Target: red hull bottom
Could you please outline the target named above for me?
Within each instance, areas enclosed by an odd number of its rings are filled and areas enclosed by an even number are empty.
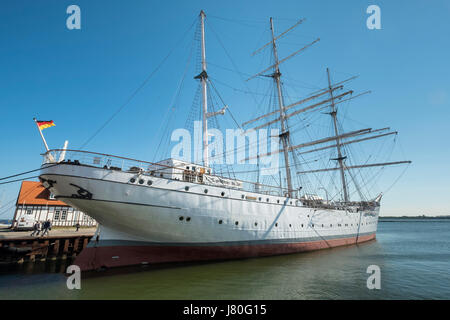
[[[145,264],[152,264],[174,262],[185,262],[215,260],[219,260],[238,259],[295,253],[323,249],[360,243],[375,239],[375,234],[370,234],[357,237],[294,243],[261,244],[198,246],[170,246],[166,245],[162,246],[153,245],[131,246],[109,246],[87,247],[81,253],[75,260],[74,264],[79,266],[82,271],[94,270],[105,267],[109,268]]]

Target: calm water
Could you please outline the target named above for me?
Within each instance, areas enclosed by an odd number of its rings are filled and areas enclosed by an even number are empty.
[[[59,263],[36,264],[24,265],[6,274],[0,272],[0,299],[264,299],[450,299],[450,220],[430,220],[398,221],[380,223],[376,241],[360,245],[308,253],[274,257],[214,263],[158,267],[141,267],[130,269],[128,273],[105,272],[82,279],[82,290],[67,290],[66,285],[66,278],[62,273],[66,265]],[[366,286],[367,275],[366,270],[369,265],[378,265],[381,269],[381,290],[368,290]]]

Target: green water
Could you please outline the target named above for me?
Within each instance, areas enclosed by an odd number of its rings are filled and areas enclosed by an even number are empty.
[[[81,290],[68,290],[66,286],[65,264],[59,262],[25,265],[0,273],[0,299],[450,299],[450,220],[397,220],[388,222],[380,222],[376,241],[359,245],[292,255],[234,261],[157,267],[142,267],[98,273],[86,277],[82,275]],[[369,265],[378,265],[381,270],[381,290],[368,290],[366,284],[368,275],[365,271]]]

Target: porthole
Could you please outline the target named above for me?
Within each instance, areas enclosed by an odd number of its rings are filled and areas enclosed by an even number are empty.
[[[302,223],[301,225],[302,229],[304,225]]]
[[[241,198],[244,199],[245,197],[245,195],[241,195]]]
[[[147,183],[149,186],[152,185],[152,181],[150,180],[148,180]]]
[[[143,184],[144,182],[143,178],[142,180],[141,178],[139,181],[139,184]]]
[[[225,196],[225,192],[221,192],[221,196]]]
[[[322,224],[322,227],[324,227],[324,224]]]
[[[238,225],[240,223],[237,221],[236,220],[235,225]]]
[[[179,218],[180,221],[183,221],[184,219],[183,215],[182,217],[181,215]]]
[[[334,225],[330,224],[330,228],[331,227]]]
[[[314,224],[312,224],[312,227],[314,227]]]
[[[190,217],[187,217],[186,220],[187,221],[189,222],[191,219]]]
[[[189,191],[189,187],[187,185],[185,188],[185,191]]]
[[[206,195],[208,193],[208,189],[205,189],[204,192]]]
[[[278,225],[278,223],[276,223],[275,226],[276,228]]]
[[[278,198],[277,203],[280,203],[280,200]]]
[[[221,224],[224,222],[221,220],[219,220],[218,223]]]
[[[259,223],[255,222],[255,226],[259,225],[257,224]]]
[[[289,223],[289,227],[292,227],[291,223],[290,225]]]
[[[269,202],[269,198],[267,198],[266,201]]]
[[[259,201],[263,200],[261,199],[263,198],[259,197]]]
[[[130,183],[135,183],[136,179],[135,178],[131,178],[130,181]]]

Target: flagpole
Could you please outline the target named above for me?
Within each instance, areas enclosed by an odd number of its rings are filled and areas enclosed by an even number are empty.
[[[47,143],[39,126],[37,122],[36,118],[33,118],[33,120],[34,120],[36,124],[42,139],[44,144],[47,151],[48,153],[49,149]]]

